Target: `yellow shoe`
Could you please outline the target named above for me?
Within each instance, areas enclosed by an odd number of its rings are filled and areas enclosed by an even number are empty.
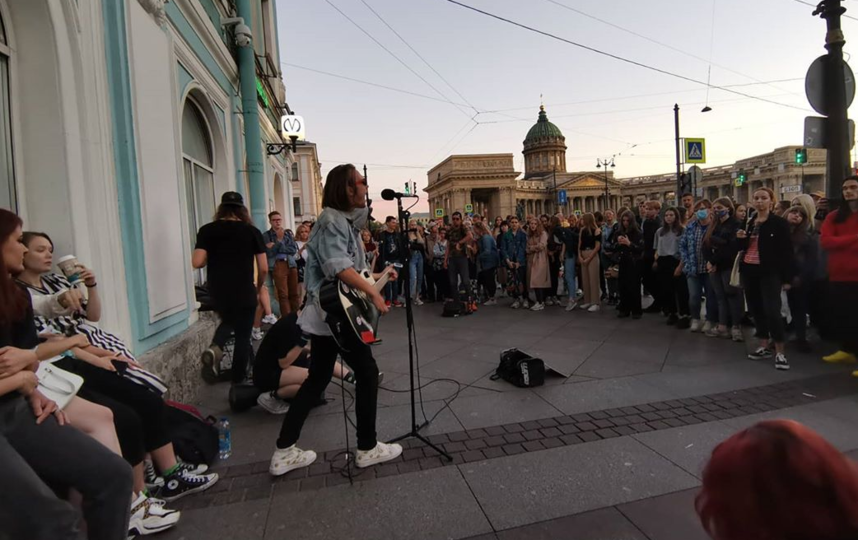
[[[858,370],[856,370],[852,372],[852,376],[858,378]]]
[[[824,356],[823,361],[830,363],[845,363],[847,364],[856,363],[858,360],[854,354],[849,353],[845,351],[840,350],[830,355]]]

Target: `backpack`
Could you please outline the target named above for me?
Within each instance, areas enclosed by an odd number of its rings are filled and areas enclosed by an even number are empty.
[[[465,305],[462,301],[456,300],[452,300],[444,303],[443,307],[442,316],[445,317],[458,317],[467,313]]]
[[[181,460],[187,463],[198,464],[204,463],[210,465],[216,460],[219,452],[219,433],[215,425],[217,421],[213,416],[204,417],[196,407],[167,400],[165,411],[165,423],[176,454]]]
[[[501,352],[500,362],[495,372],[490,378],[493,380],[502,379],[516,386],[526,388],[540,386],[544,384],[545,374],[545,366],[543,360],[533,357],[517,349],[509,349]]]

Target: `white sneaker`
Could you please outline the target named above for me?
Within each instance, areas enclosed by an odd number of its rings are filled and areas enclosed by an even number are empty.
[[[493,306],[497,304],[497,300],[494,298],[490,298],[483,304],[486,306]]]
[[[713,325],[709,320],[705,321],[702,328],[702,332],[705,333],[711,333],[712,329],[713,331]]]
[[[572,311],[577,308],[578,305],[577,302],[572,299],[568,299],[570,300],[568,301],[565,309],[567,312]]]
[[[527,309],[531,308],[528,300],[524,300],[522,303],[522,308]]]
[[[699,319],[692,319],[690,329],[691,332],[699,332],[701,329],[701,324]]]
[[[356,465],[360,468],[364,468],[396,459],[403,451],[402,446],[398,444],[389,444],[378,442],[373,449],[366,451],[358,450],[356,456]]]
[[[529,309],[532,311],[541,311],[545,309],[545,304],[543,303],[537,302]]]
[[[789,370],[790,366],[786,358],[782,353],[778,353],[775,357],[775,368],[779,370]]]
[[[271,324],[271,325],[275,324],[278,320],[276,316],[272,313],[263,317],[261,322],[264,324]]]
[[[587,303],[583,303],[585,304],[579,304],[579,306],[578,307],[583,310],[587,310],[593,304]]]
[[[261,408],[272,414],[277,415],[285,414],[288,412],[290,405],[286,402],[275,395],[275,392],[264,392],[258,396],[257,403]]]
[[[276,449],[271,459],[269,470],[270,474],[274,476],[280,476],[293,470],[309,466],[316,460],[317,454],[311,450],[305,451],[300,449],[293,445],[285,449]]]
[[[600,305],[598,304],[594,304],[590,306],[587,311],[592,313],[594,312],[598,312],[600,309]]]
[[[425,303],[418,297],[413,299],[413,303],[418,306],[421,306]]]
[[[177,524],[181,516],[181,512],[176,510],[171,510],[166,508],[161,500],[156,502],[145,494],[141,492],[131,504],[131,515],[128,530],[128,536],[131,537],[138,535],[148,535],[164,531],[171,528]]]
[[[263,339],[264,335],[261,329],[262,328],[253,328],[252,331],[252,340],[254,341],[258,341]]]
[[[511,306],[512,309],[519,309],[521,306],[519,300],[515,300]]]

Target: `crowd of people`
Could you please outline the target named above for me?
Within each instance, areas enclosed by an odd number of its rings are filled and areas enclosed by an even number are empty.
[[[747,207],[725,196],[712,201],[684,194],[678,207],[663,207],[659,200],[641,201],[636,208],[611,209],[580,215],[500,216],[491,221],[478,214],[465,216],[455,211],[448,222],[440,218],[424,226],[412,220],[406,235],[400,235],[398,221],[390,215],[375,237],[368,228],[361,233],[369,265],[377,270],[401,259],[406,250],[410,256],[410,290],[404,292],[402,282],[389,283],[384,294],[387,307],[402,307],[406,293],[417,306],[427,302],[454,302],[466,298],[486,306],[494,306],[501,295],[513,298],[510,308],[537,311],[562,304],[560,297],[566,296],[565,309],[595,312],[606,306],[615,306],[619,318],[640,319],[644,313],[661,314],[667,324],[711,337],[744,341],[743,325],[753,325],[758,344],[748,357],[754,360],[772,360],[777,369],[790,369],[786,354],[787,335],[793,334],[792,348],[805,354],[813,349],[806,333],[812,325],[821,337],[840,341],[841,349],[823,358],[828,362],[855,362],[858,345],[849,329],[858,327],[852,306],[858,286],[858,182],[852,176],[843,182],[840,207],[832,209],[822,193],[800,195],[790,201],[778,201],[775,193],[766,186],[755,190]],[[653,299],[643,310],[643,297]]]

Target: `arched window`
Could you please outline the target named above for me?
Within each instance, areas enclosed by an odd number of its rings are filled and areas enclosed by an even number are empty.
[[[197,105],[188,99],[185,104],[182,117],[182,147],[189,230],[192,250],[196,242],[196,234],[199,228],[211,221],[215,212],[214,165],[211,140],[208,127]],[[204,281],[204,272],[198,271],[195,275],[195,281],[199,284]]]
[[[11,52],[7,42],[7,37],[3,20],[0,17],[0,207],[16,212],[18,211],[13,152],[11,121],[10,83],[9,67]]]

